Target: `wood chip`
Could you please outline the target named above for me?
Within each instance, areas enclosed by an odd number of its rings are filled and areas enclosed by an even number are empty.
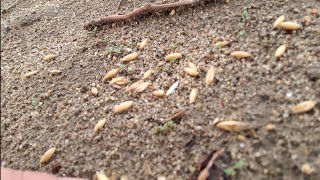
[[[309,101],[305,101],[298,104],[291,108],[291,112],[294,114],[302,113],[307,112],[313,109],[317,103],[316,101],[310,100]]]
[[[179,124],[182,119],[185,115],[185,113],[186,115],[185,110],[180,110],[174,114],[170,117],[169,118],[169,122],[170,120],[173,121],[175,123]]]
[[[24,73],[24,78],[27,78],[32,76],[38,73],[38,71],[31,71],[33,72],[29,72],[25,74]]]
[[[49,73],[51,73],[53,75],[61,74],[63,72],[59,70],[50,70]]]
[[[198,76],[198,72],[194,69],[189,67],[185,68],[184,70],[186,73],[187,74],[190,76],[194,77]]]
[[[189,97],[189,102],[190,104],[195,102],[196,98],[198,94],[198,89],[195,88],[193,89],[192,90]]]
[[[51,53],[47,55],[43,58],[44,61],[48,61],[57,57],[57,55],[53,53]]]
[[[109,83],[110,85],[114,84],[121,85],[127,84],[129,82],[126,78],[125,80],[125,77],[119,77],[112,79]]]
[[[137,59],[139,54],[137,52],[133,52],[135,53],[132,53],[124,57],[119,61],[123,62],[127,62],[132,61]]]
[[[97,96],[98,94],[98,89],[95,87],[94,86],[91,90],[92,95]]]
[[[278,58],[282,56],[286,50],[287,46],[286,45],[282,45],[278,47],[275,53],[275,57]]]
[[[149,70],[145,72],[143,76],[143,79],[148,79],[151,75],[153,72],[153,70]]]
[[[144,91],[150,84],[149,82],[145,82],[141,84],[134,90],[135,93],[139,93]]]
[[[102,81],[104,82],[109,79],[112,78],[117,75],[117,74],[120,70],[118,67],[117,69],[113,69],[108,72],[107,73],[103,78]]]
[[[211,83],[212,84],[213,81],[215,77],[215,67],[212,65],[211,65],[207,73],[205,81],[205,82],[208,87]]]
[[[178,59],[182,57],[182,54],[180,53],[173,53],[168,55],[165,57],[166,62],[167,61],[170,61]]]
[[[279,27],[279,25],[285,21],[285,16],[283,15],[279,17],[278,17],[276,21],[274,22],[273,27],[274,28]]]
[[[94,132],[96,132],[103,128],[103,127],[106,123],[107,120],[105,119],[100,120],[97,124],[96,124],[94,128]]]
[[[125,102],[124,102],[118,105],[114,106],[113,110],[115,113],[119,113],[124,111],[128,109],[133,105],[133,101],[127,101]]]
[[[137,87],[143,83],[145,82],[141,80],[138,81],[134,83],[126,89],[126,92],[131,92],[135,91]]]
[[[236,58],[239,59],[252,57],[253,56],[249,53],[244,51],[237,51],[233,52],[230,54],[231,56]]]
[[[289,30],[298,30],[302,28],[303,27],[299,24],[294,22],[283,22],[279,25],[282,29]]]
[[[148,40],[149,39],[145,39],[140,43],[139,48],[140,50],[144,49],[146,47]]]
[[[51,159],[53,155],[56,150],[57,149],[53,147],[51,148],[44,153],[40,160],[40,164],[45,163],[46,163]]]
[[[216,124],[216,128],[217,127],[224,130],[228,131],[232,131],[237,132],[247,129],[248,129],[249,125],[246,123],[238,121],[230,120],[226,121],[222,121]]]
[[[174,93],[179,84],[178,80],[177,82],[176,82],[167,90],[166,95],[166,96],[170,95]]]
[[[157,91],[153,91],[152,94],[157,97],[163,97],[165,94],[166,93],[162,90],[155,90]]]

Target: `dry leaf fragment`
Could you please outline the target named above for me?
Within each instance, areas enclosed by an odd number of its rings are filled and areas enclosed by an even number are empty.
[[[137,87],[143,83],[145,81],[140,80],[134,83],[126,89],[126,92],[130,92],[134,91]]]
[[[118,105],[114,106],[113,110],[115,113],[119,113],[124,111],[128,109],[133,105],[133,101],[127,101],[125,102],[124,102]]]
[[[95,177],[94,179],[97,180],[110,180],[104,173],[100,172],[96,172]]]
[[[105,119],[100,120],[97,124],[96,124],[94,128],[94,132],[96,132],[103,128],[103,127],[106,123],[107,120]]]
[[[110,85],[115,84],[119,85],[123,85],[129,82],[128,80],[123,77],[119,77],[112,79],[109,83]]]
[[[211,65],[207,73],[205,81],[206,85],[209,86],[213,81],[215,77],[215,67],[212,65]]]
[[[155,90],[157,91],[153,91],[152,94],[157,97],[163,97],[165,94],[166,93],[162,90]]]
[[[289,30],[298,30],[302,28],[303,27],[299,24],[294,22],[283,22],[279,25],[282,29]]]
[[[141,84],[134,90],[135,93],[139,93],[144,91],[150,84],[149,82],[145,82]]]
[[[40,164],[48,162],[52,157],[54,153],[56,150],[57,149],[53,147],[51,148],[44,153],[40,160]]]
[[[108,79],[113,78],[116,74],[117,76],[117,72],[118,73],[120,69],[118,67],[117,69],[113,69],[108,72],[107,73],[102,80],[104,82]]]
[[[24,75],[25,79],[26,78],[30,77],[37,73],[39,72],[37,71],[33,71],[29,72],[25,74]]]
[[[145,39],[140,43],[139,48],[140,50],[144,49],[146,47],[148,40],[149,39]]]
[[[226,120],[228,121],[223,121],[218,123],[216,126],[221,129],[228,131],[233,131],[238,132],[246,129],[250,126],[248,124],[243,122],[231,120]]]
[[[58,70],[52,70],[48,71],[53,75],[56,75],[62,73],[62,71]]]
[[[189,76],[193,76],[194,77],[198,76],[198,72],[194,69],[189,67],[185,68],[184,70]]]
[[[274,22],[273,27],[274,28],[278,27],[280,24],[284,22],[285,18],[285,16],[283,15],[279,17],[278,17],[276,21]]]
[[[124,62],[128,62],[134,60],[136,60],[137,59],[139,54],[137,52],[133,52],[135,53],[132,53],[124,57],[119,61]]]
[[[239,59],[251,57],[253,56],[249,53],[244,51],[236,51],[234,52],[233,52],[230,54],[231,56],[236,58]]]
[[[195,102],[196,98],[198,94],[198,89],[194,88],[194,90],[193,88],[190,94],[189,101],[190,104]]]
[[[47,55],[43,58],[44,61],[48,61],[57,57],[57,55],[53,53],[51,53]]]
[[[170,61],[178,59],[182,57],[182,54],[180,53],[173,53],[168,55],[165,57],[166,62],[167,61]]]
[[[291,108],[291,112],[294,114],[307,112],[313,109],[317,103],[316,101],[308,100],[310,101],[305,101],[298,104]]]
[[[197,70],[197,69],[196,65],[191,62],[188,62],[188,67],[195,70],[196,72]]]
[[[275,53],[275,57],[278,58],[282,56],[286,50],[287,45],[286,47],[286,45],[282,45],[278,47]]]
[[[146,79],[150,77],[153,72],[153,70],[149,70],[145,72],[143,76],[143,79]]]
[[[166,95],[167,96],[172,94],[178,86],[179,84],[178,80],[177,82],[176,82],[167,90]]]

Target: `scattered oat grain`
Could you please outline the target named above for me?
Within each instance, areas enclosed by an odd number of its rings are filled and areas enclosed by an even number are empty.
[[[192,90],[189,97],[189,102],[190,104],[195,102],[196,98],[198,94],[198,89],[195,88],[193,89]]]
[[[137,59],[139,54],[137,52],[133,52],[135,53],[132,53],[124,57],[119,61],[123,62],[127,62],[132,61]]]
[[[43,58],[44,61],[48,61],[57,57],[57,55],[53,53],[51,53],[47,55]]]
[[[108,72],[107,73],[103,78],[102,80],[103,80],[104,83],[107,79],[114,78],[112,77],[116,76],[120,69],[118,67],[117,69],[113,69]]]
[[[94,179],[97,180],[110,180],[104,173],[100,172],[96,172],[95,177]]]
[[[139,48],[140,50],[144,49],[146,47],[148,40],[149,39],[145,39],[140,43]]]
[[[233,52],[230,54],[231,56],[236,58],[239,59],[251,57],[253,56],[249,53],[244,51],[236,51],[234,52]]]
[[[133,101],[127,101],[125,102],[124,102],[118,105],[114,106],[113,110],[115,113],[119,113],[124,111],[128,109],[133,105]]]
[[[53,75],[56,75],[62,73],[62,71],[58,70],[52,70],[48,71]]]
[[[51,159],[53,155],[56,150],[57,149],[53,147],[51,148],[44,153],[40,160],[40,164],[45,163],[46,163]]]
[[[215,77],[215,67],[212,65],[211,65],[207,73],[205,81],[205,82],[208,87],[211,83],[212,84],[213,81]]]
[[[289,30],[298,30],[302,28],[303,27],[299,24],[294,22],[283,22],[279,25],[282,29]]]
[[[283,15],[279,17],[278,17],[276,21],[274,22],[273,27],[274,28],[279,27],[279,25],[285,21],[285,16]]]
[[[134,83],[126,89],[126,93],[127,92],[135,91],[136,88],[144,82],[141,80],[140,80]]]
[[[24,75],[25,78],[27,78],[32,76],[36,74],[37,73],[39,72],[37,71],[32,71],[30,72],[29,72],[25,74]]]
[[[231,120],[227,120],[229,121],[222,121],[216,124],[217,127],[224,130],[229,131],[233,131],[238,132],[248,128],[249,126],[248,124],[243,122]]]
[[[144,91],[150,84],[149,82],[145,82],[141,84],[134,90],[135,93],[139,93]]]
[[[126,78],[125,80],[125,77],[118,77],[113,79],[112,79],[109,84],[112,85],[112,84],[123,85],[128,83],[129,82]]]
[[[287,46],[286,45],[282,45],[278,47],[275,53],[275,57],[278,58],[282,56],[286,50]]]
[[[157,97],[163,97],[165,94],[166,93],[162,90],[155,90],[157,91],[153,91],[152,94]]]
[[[193,77],[198,76],[198,72],[194,69],[189,67],[185,68],[184,70],[188,75],[193,76]]]
[[[165,57],[166,62],[167,61],[170,61],[178,59],[182,57],[182,54],[180,53],[173,53],[168,55]]]
[[[96,124],[94,128],[94,132],[96,132],[103,128],[103,127],[106,123],[107,120],[105,119],[100,120],[97,124]]]
[[[153,70],[149,70],[145,72],[143,76],[143,79],[146,79],[150,77],[153,72]]]
[[[310,100],[309,101],[305,101],[298,104],[291,108],[291,112],[294,114],[302,113],[307,112],[313,109],[317,103],[316,101]]]
[[[191,62],[188,62],[188,67],[194,69],[196,72],[197,70],[197,69],[196,65]]]

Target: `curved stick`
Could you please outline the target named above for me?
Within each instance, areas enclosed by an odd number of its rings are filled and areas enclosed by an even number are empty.
[[[152,4],[148,3],[132,11],[125,15],[120,15],[116,14],[107,16],[97,19],[87,22],[83,26],[87,29],[97,26],[102,26],[102,25],[114,22],[124,21],[129,20],[140,15],[156,11],[161,11],[170,9],[175,8],[181,6],[194,4],[198,2],[200,0],[184,0],[180,2],[179,2],[163,4]]]

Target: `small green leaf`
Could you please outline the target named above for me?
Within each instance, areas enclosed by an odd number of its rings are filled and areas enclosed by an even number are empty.
[[[243,21],[247,21],[249,18],[249,14],[247,10],[248,9],[245,9],[242,14]]]
[[[236,162],[235,167],[236,169],[240,169],[244,167],[242,166],[245,166],[245,162],[242,160],[238,160],[240,161]]]
[[[227,174],[229,176],[235,176],[236,174],[235,170],[231,168],[227,168],[225,169],[224,170],[225,174]]]
[[[244,35],[247,33],[243,30],[239,32],[239,35],[243,36]]]

